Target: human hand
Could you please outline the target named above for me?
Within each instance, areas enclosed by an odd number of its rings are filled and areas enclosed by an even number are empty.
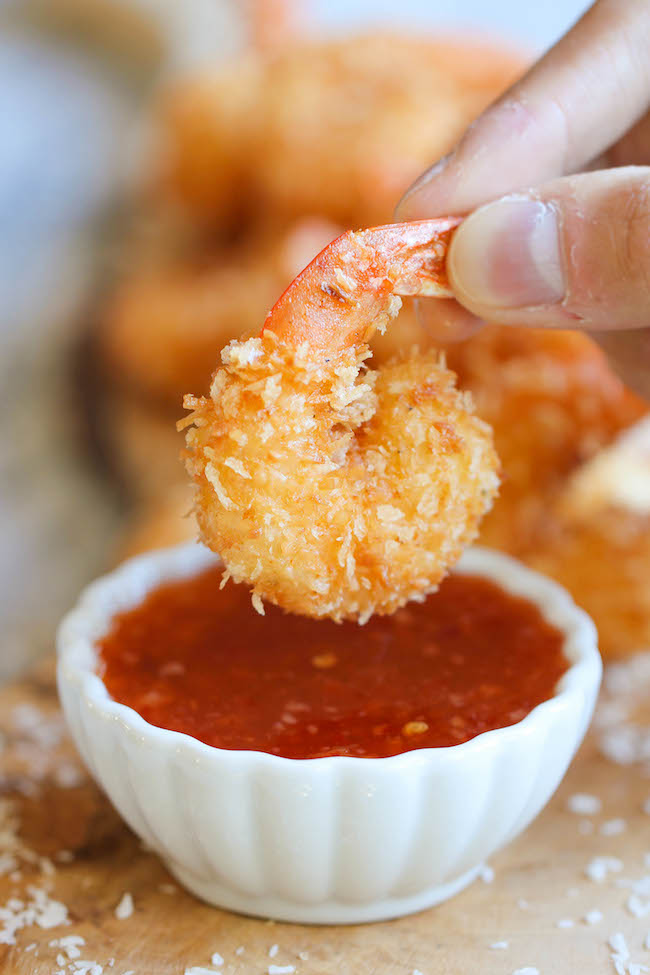
[[[397,219],[410,220],[449,214],[470,214],[455,234],[448,257],[449,278],[458,302],[449,302],[441,321],[439,304],[424,313],[448,339],[463,337],[485,321],[524,326],[578,328],[594,334],[628,383],[650,396],[650,39],[650,4],[645,0],[600,0],[526,75],[471,125],[453,151],[421,176],[407,192],[397,208]]]

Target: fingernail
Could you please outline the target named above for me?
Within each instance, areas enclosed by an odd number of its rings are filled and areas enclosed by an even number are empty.
[[[566,295],[560,244],[558,213],[553,205],[525,197],[509,197],[483,207],[466,219],[455,235],[449,255],[449,272],[454,292],[471,307],[525,308],[557,303]]]

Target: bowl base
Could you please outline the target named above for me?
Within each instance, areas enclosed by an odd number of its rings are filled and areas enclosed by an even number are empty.
[[[197,876],[178,864],[166,861],[167,867],[183,887],[208,904],[240,914],[267,919],[304,924],[325,924],[329,925],[352,924],[390,920],[427,909],[452,897],[471,883],[482,869],[482,864],[444,884],[436,885],[410,896],[389,898],[367,903],[361,902],[331,900],[312,904],[295,902],[278,896],[262,896],[258,897],[239,894],[216,882]]]

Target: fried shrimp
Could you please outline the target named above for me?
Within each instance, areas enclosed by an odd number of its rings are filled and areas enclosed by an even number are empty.
[[[578,469],[570,479],[555,505],[548,511],[535,543],[523,558],[533,567],[553,577],[569,590],[578,604],[590,614],[598,627],[600,652],[607,658],[626,656],[650,646],[650,419],[646,418]]]
[[[316,213],[347,226],[388,220],[398,198],[425,167],[448,151],[471,121],[523,71],[523,59],[500,47],[398,34],[375,32],[341,39],[294,42],[278,50],[255,55],[181,82],[165,93],[158,111],[157,182],[160,192],[185,206],[200,224],[221,225],[261,210],[295,217]]]
[[[609,365],[603,351],[583,333],[542,329],[528,329],[489,325],[464,342],[449,346],[446,353],[450,368],[456,373],[460,385],[472,393],[478,414],[491,425],[502,466],[502,478],[499,498],[481,526],[480,542],[522,556],[535,544],[538,523],[543,520],[576,469],[647,412],[648,406],[622,384]]]
[[[178,425],[188,427],[186,465],[197,486],[196,512],[203,541],[223,557],[227,576],[252,586],[254,605],[263,612],[263,598],[297,614],[366,621],[374,613],[387,614],[433,590],[476,534],[480,518],[490,506],[498,485],[498,464],[489,427],[474,415],[470,397],[454,388],[454,376],[436,354],[417,355],[370,372],[363,363],[369,356],[368,339],[398,313],[401,295],[449,295],[444,268],[446,247],[457,220],[434,220],[346,233],[333,242],[298,276],[269,313],[260,336],[226,346],[208,398],[185,397],[185,406],[194,412]]]

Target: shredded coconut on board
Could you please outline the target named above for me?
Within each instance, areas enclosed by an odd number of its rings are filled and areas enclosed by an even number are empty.
[[[599,923],[603,920],[604,916],[600,910],[596,909],[592,909],[586,913],[583,919],[584,923],[592,926]]]
[[[603,882],[611,872],[619,873],[623,868],[623,863],[619,858],[608,856],[596,856],[590,861],[585,868],[585,873],[588,878],[597,883]]]
[[[577,793],[569,797],[567,804],[567,809],[571,812],[583,816],[595,815],[601,812],[602,806],[602,802],[600,798],[593,795],[582,793]]]
[[[604,675],[602,699],[594,717],[594,727],[597,732],[599,748],[604,757],[617,764],[626,766],[650,761],[650,727],[636,722],[633,717],[637,711],[650,697],[650,651],[633,655],[628,659],[608,665]]]
[[[119,920],[125,920],[131,917],[134,911],[134,907],[132,895],[129,892],[125,892],[119,902],[114,911],[115,917]]]
[[[615,818],[602,823],[599,829],[599,833],[603,836],[616,836],[621,834],[627,829],[627,824],[625,820],[621,818]]]

